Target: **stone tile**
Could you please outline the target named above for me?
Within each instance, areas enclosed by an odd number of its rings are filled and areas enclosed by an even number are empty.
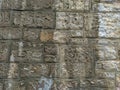
[[[119,25],[120,27],[119,23],[120,21],[119,17],[120,17],[119,13],[109,13],[105,14],[101,13],[100,15],[99,13],[99,23],[100,21],[99,26],[99,37],[112,38],[119,38],[120,36],[119,31],[120,33],[119,27],[120,29]]]
[[[70,41],[72,38],[76,38],[75,39],[83,36],[83,30],[61,30],[59,31],[54,31],[54,35],[53,38],[54,42],[63,43],[70,43]],[[71,40],[71,42],[72,42],[72,41]]]
[[[59,88],[61,90],[79,90],[79,81],[75,79],[55,79],[53,86],[51,90],[59,90],[56,88]]]
[[[81,30],[83,27],[83,15],[80,13],[66,12],[67,13],[63,12],[57,12],[56,15],[56,29],[71,29],[76,30],[74,29]]]
[[[4,11],[0,11],[0,26],[10,26],[12,22],[11,21],[11,17],[10,12]]]
[[[7,61],[8,60],[8,56],[9,52],[8,54],[9,49],[9,46],[7,41],[0,41],[0,61],[3,62]]]
[[[26,90],[26,85],[24,84],[26,84],[24,80],[12,79],[7,79],[6,81],[5,79],[5,83],[4,87],[5,85],[5,90]]]
[[[0,28],[0,39],[21,39],[22,37],[22,28],[14,28],[8,27],[10,28]]]
[[[85,77],[86,75],[86,67],[84,63],[71,63],[73,64],[65,63],[61,63],[60,66],[60,77],[63,78],[76,78]]]
[[[54,28],[55,20],[54,22],[55,17],[55,13],[52,11],[47,12],[47,11],[42,12],[41,10],[41,12],[37,11],[39,12],[25,11],[20,12],[18,11],[14,11],[16,12],[12,12],[14,13],[13,16],[14,20],[13,21],[14,25],[19,26],[32,27],[47,28]]]
[[[97,70],[111,71],[114,72],[116,71],[119,71],[120,66],[120,62],[118,61],[97,61],[96,63],[96,67],[95,67],[97,72]]]
[[[37,42],[30,42],[20,41],[18,42],[12,42],[12,47],[11,52],[13,55],[15,59],[15,62],[43,62],[43,52],[42,54],[43,50],[43,47],[41,43]]]
[[[2,78],[6,78],[7,76],[8,67],[8,63],[0,63],[0,77]]]
[[[55,0],[55,9],[58,11],[67,11],[78,10],[82,11],[85,10],[89,10],[90,6],[90,0]]]
[[[45,30],[47,31],[41,31],[40,36],[40,40],[43,42],[48,42],[49,40],[49,42],[52,41],[53,41],[53,31]]]
[[[52,8],[54,1],[55,0],[18,0],[20,1],[16,0],[2,0],[1,5],[1,9],[11,9],[24,10],[33,10],[46,9],[52,9]]]
[[[41,63],[24,63],[20,65],[20,76],[23,77],[27,78],[28,77],[38,77],[45,76],[50,77],[48,76],[57,77],[57,71],[58,73],[57,69],[58,71],[57,64],[53,63],[49,63],[45,64]]]
[[[24,41],[25,40],[30,41],[39,40],[40,30],[41,29],[36,29],[32,28],[34,29],[28,29],[27,28],[23,29],[24,36],[23,34]]]
[[[118,0],[102,0],[98,3],[93,4],[93,11],[98,12],[111,12],[111,11],[115,12],[120,11],[120,1]]]

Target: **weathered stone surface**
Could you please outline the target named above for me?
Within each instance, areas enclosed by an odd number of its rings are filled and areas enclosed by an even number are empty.
[[[99,13],[99,37],[113,38],[119,38],[120,36],[120,22],[119,24],[120,20],[120,14],[118,13],[109,13],[105,14],[101,13],[100,15]]]
[[[69,43],[72,38],[78,38],[83,36],[83,30],[61,30],[59,31],[54,31],[54,35],[53,38],[54,42],[63,43]],[[72,42],[72,41],[71,40],[71,42]]]
[[[98,51],[99,59],[102,60],[108,60],[117,59],[118,56],[115,46],[111,46],[109,45],[110,46],[106,45],[100,45],[97,47]]]
[[[31,29],[26,29],[28,28],[24,29],[23,30],[24,35],[23,36],[24,40],[30,41],[39,40],[40,30],[41,29],[33,29],[35,28]]]
[[[1,3],[1,4],[0,8],[3,9],[11,9],[24,10],[33,10],[46,9],[51,9],[53,5],[54,1],[55,0],[19,0],[21,1],[17,0],[2,0]]]
[[[101,11],[105,12],[108,11],[106,12],[116,11],[114,12],[120,11],[120,1],[115,1],[111,0],[107,1],[109,0],[104,0],[102,0],[107,2],[105,3],[106,2],[101,3],[97,3],[93,5],[93,10],[96,11],[100,11],[101,13]]]
[[[25,80],[11,79],[7,79],[9,80],[5,80],[5,84],[4,87],[5,85],[5,90],[25,90],[26,88],[25,83],[26,85]],[[3,89],[2,88],[2,90],[3,90]]]
[[[120,69],[120,62],[118,61],[97,61],[96,64],[96,70],[100,70],[111,71],[116,72],[114,71],[119,71]]]
[[[53,39],[53,31],[41,31],[40,36],[40,40],[43,42],[52,41]]]
[[[0,39],[21,39],[22,37],[22,28],[0,28]]]
[[[57,15],[56,18],[56,29],[74,29],[72,30],[76,29],[80,30],[83,26],[83,15],[80,13],[75,13],[71,12],[73,13],[69,12],[64,13],[66,12],[57,12],[56,15]]]
[[[9,49],[7,44],[9,44],[5,41],[0,41],[0,61],[2,61],[3,62],[8,60],[8,56],[9,52],[8,54]]]
[[[11,24],[11,19],[10,16],[11,18],[10,12],[4,11],[0,11],[0,26],[10,26]]]
[[[23,77],[38,77],[45,76],[50,77],[48,76],[57,77],[57,64],[51,63],[44,64],[36,63],[32,64],[34,63],[29,64],[31,63],[28,64],[26,63],[22,64],[20,66],[20,73],[21,71],[20,76]]]
[[[61,90],[79,90],[79,81],[75,79],[60,79],[62,80],[59,79],[57,80],[55,80],[53,85],[52,90],[59,90],[56,88],[59,88]]]
[[[13,54],[16,62],[43,62],[43,58],[42,60],[43,56],[43,52],[42,54],[43,47],[41,43],[33,42],[24,42],[20,41],[18,42],[13,42],[11,53]]]
[[[90,4],[90,0],[55,0],[55,7],[57,11],[66,11],[79,10],[83,10],[81,11],[85,10],[89,10]]]
[[[2,78],[6,78],[7,76],[8,70],[9,66],[8,68],[8,63],[0,63],[0,77]]]
[[[98,29],[99,27],[99,21],[98,14],[94,13],[86,13],[88,14],[84,14],[84,19],[85,23],[84,21],[85,29],[85,30],[84,34],[85,32],[84,36],[89,38],[90,37],[99,37],[98,34],[99,36],[98,32],[99,33]]]
[[[37,12],[27,11],[23,11],[21,12],[17,11],[13,13],[15,14],[13,16],[14,20],[13,23],[14,21],[14,25],[19,26],[33,27],[48,28],[54,28],[54,23],[55,23],[54,19],[55,13],[52,11],[47,11],[49,12],[45,11],[46,12],[40,11],[42,12],[38,11]]]
[[[61,63],[60,68],[60,77],[63,78],[76,78],[85,77],[86,73],[85,69],[86,67],[84,63],[70,63],[72,64],[66,63]]]
[[[108,78],[109,79],[113,79],[114,81],[115,77],[115,72],[106,72],[102,70],[96,70],[96,77],[100,79],[104,79]]]

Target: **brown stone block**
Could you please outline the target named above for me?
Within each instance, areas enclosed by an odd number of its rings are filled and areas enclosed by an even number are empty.
[[[40,36],[40,40],[44,42],[51,41],[53,40],[53,31],[41,31]]]

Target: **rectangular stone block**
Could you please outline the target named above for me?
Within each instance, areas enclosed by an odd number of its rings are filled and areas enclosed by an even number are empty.
[[[103,70],[96,70],[96,72],[95,73],[97,78],[102,79],[113,79],[114,81],[115,77],[115,72],[106,72]]]
[[[60,64],[60,69],[59,73],[61,74],[59,74],[61,78],[75,78],[86,77],[86,68],[85,63],[71,63],[73,64],[63,62],[63,63]]]
[[[36,29],[32,28],[32,29],[25,28],[24,30],[23,28],[23,32],[24,36],[23,34],[23,39],[29,41],[39,40],[40,33],[40,29]]]
[[[97,61],[96,64],[96,71],[99,70],[110,71],[115,72],[116,71],[120,71],[120,62],[118,61]]]
[[[54,27],[55,21],[55,13],[52,11],[47,11],[49,12],[45,11],[43,12],[42,10],[41,12],[39,11],[34,12],[36,11],[24,11],[18,12],[20,11],[15,11],[13,15],[14,20],[13,21],[14,25],[19,26],[32,27],[47,28],[54,28],[55,26]]]
[[[4,84],[5,88],[4,86],[5,90],[26,90],[26,84],[25,86],[26,82],[25,80],[11,79],[6,79]],[[3,90],[3,89],[2,88],[2,90]]]
[[[84,14],[84,21],[85,19],[84,26],[85,24],[84,36],[89,38],[90,37],[99,37],[99,30],[98,32],[99,24],[99,18],[98,14],[94,13],[90,14],[89,12],[88,14]]]
[[[14,28],[8,27],[10,28],[0,28],[0,39],[21,39],[22,37],[22,28]]]
[[[114,60],[118,58],[118,54],[116,50],[116,47],[115,46],[107,45],[98,45],[97,49],[98,51],[98,55],[100,60]]]
[[[54,1],[55,0],[2,0],[0,4],[1,4],[1,9],[11,9],[24,10],[33,10],[46,9],[52,9],[52,8]]]
[[[10,26],[11,24],[11,17],[10,12],[4,11],[0,11],[0,26]]]
[[[99,12],[112,12],[110,11],[116,12],[120,11],[120,1],[116,0],[117,1],[111,0],[101,0],[101,2],[93,4],[93,11],[97,12],[101,11]]]
[[[120,14],[118,13],[105,13],[107,14],[100,13],[99,16],[99,37],[112,38],[120,38],[120,28],[119,30],[120,26],[120,22],[119,24],[120,18]]]
[[[82,11],[87,10],[89,10],[90,6],[90,0],[55,0],[55,9],[58,11],[67,11],[78,10]]]
[[[57,64],[53,63],[45,63],[47,64],[41,63],[24,63],[20,65],[20,77],[39,77],[40,78],[42,76],[46,76],[47,77],[52,76],[53,77],[57,77],[58,68]]]
[[[79,80],[73,79],[55,79],[52,89],[53,90],[58,90],[55,88],[59,88],[61,90],[80,90],[79,87]]]
[[[6,41],[0,41],[0,61],[2,62],[6,62],[8,60],[8,56],[9,52],[8,53],[9,49],[8,42]]]
[[[56,15],[56,29],[71,29],[76,30],[74,29],[81,30],[83,28],[83,24],[84,20],[83,19],[83,15],[80,13],[66,12],[67,13],[63,12],[57,12]]]
[[[43,42],[52,42],[53,40],[53,35],[54,31],[50,30],[43,30],[42,32],[41,30],[40,36],[40,40]]]
[[[20,41],[18,42],[12,42],[11,52],[14,56],[16,62],[43,62],[43,55],[42,50],[43,52],[43,47],[41,43],[37,42],[39,43],[35,42],[24,42]]]
[[[96,79],[96,80],[93,80],[94,84],[93,86],[96,86],[96,87],[101,87],[101,88],[110,88],[111,87],[111,88],[114,88],[115,85],[115,81],[110,79]],[[100,90],[104,90],[104,89],[100,89]],[[98,89],[99,90],[99,89]],[[107,89],[106,90],[107,90]],[[109,90],[109,89],[108,89]],[[113,90],[114,90],[114,89]]]
[[[0,76],[3,80],[3,78],[7,78],[8,74],[7,73],[9,72],[7,72],[9,68],[8,65],[8,63],[0,63]]]
[[[54,31],[53,40],[54,42],[61,43],[68,43],[72,42],[71,39],[73,38],[77,39],[75,38],[83,37],[83,30],[61,30],[59,31]]]

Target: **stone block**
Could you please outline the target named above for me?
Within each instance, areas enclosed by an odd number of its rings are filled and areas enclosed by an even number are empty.
[[[0,4],[1,4],[1,9],[13,9],[17,10],[15,9],[20,10],[33,10],[46,9],[52,9],[52,8],[54,1],[55,0],[2,0]]]
[[[119,13],[109,13],[105,14],[101,13],[100,15],[99,13],[99,37],[110,38],[120,38],[120,33],[119,35],[120,32],[120,28],[119,30],[120,26],[119,24],[120,18],[120,17]]]
[[[23,36],[24,40],[30,41],[39,40],[40,30],[41,29],[37,29],[31,28],[33,29],[27,29],[27,28],[23,30],[24,35]]]
[[[0,28],[0,39],[21,39],[22,37],[22,28],[13,28],[9,27],[11,28]]]
[[[100,60],[114,60],[118,58],[118,54],[116,50],[116,47],[114,46],[108,45],[110,46],[106,45],[98,45],[97,50],[98,48],[98,56]]]
[[[66,12],[67,13],[63,12],[57,12],[56,15],[56,29],[71,29],[76,30],[74,29],[81,30],[83,27],[83,15],[80,13]]]
[[[99,29],[98,31],[99,24],[98,19],[99,21],[98,14],[92,13],[93,14],[87,13],[89,14],[84,14],[84,19],[85,21],[84,26],[85,24],[85,29],[84,36],[88,38],[91,37],[100,37],[98,36],[99,34]]]
[[[4,87],[5,85],[4,89],[5,87],[5,90],[26,90],[26,85],[24,84],[26,84],[25,80],[11,79],[6,79],[5,82]]]
[[[94,80],[92,81],[91,79],[91,82],[93,82],[92,85],[93,86],[104,88],[110,88],[114,88],[115,82],[114,80],[106,79],[98,79]],[[99,89],[98,88],[98,90],[99,90]],[[103,90],[104,90],[104,89],[103,88]],[[106,89],[106,90],[107,90],[108,89]]]
[[[41,31],[40,36],[40,40],[43,42],[48,42],[49,40],[49,42],[53,40],[53,31],[47,31],[49,30],[45,31]]]
[[[95,67],[97,72],[97,70],[111,71],[114,72],[116,71],[119,71],[120,67],[120,62],[118,61],[97,61],[96,63],[96,67]]]
[[[112,12],[110,11],[116,12],[120,11],[120,1],[116,0],[115,1],[113,0],[102,0],[98,3],[93,4],[93,11],[98,12]]]
[[[13,21],[14,25],[19,26],[32,27],[47,28],[54,28],[55,20],[54,22],[55,17],[55,13],[52,11],[47,11],[49,12],[46,11],[42,12],[44,11],[39,12],[41,11],[35,11],[37,12],[32,11],[34,12],[30,11],[24,11],[18,12],[20,11],[14,11],[16,12],[12,12],[14,13],[13,16],[14,20]]]
[[[55,0],[55,9],[58,11],[69,11],[76,10],[80,11],[89,10],[90,6],[90,0]]]
[[[9,72],[7,72],[9,68],[8,65],[8,63],[0,63],[0,76],[3,80],[3,78],[7,78],[7,73]]]
[[[7,41],[0,41],[0,61],[2,62],[6,62],[8,60],[9,56],[8,57],[9,51],[8,53],[9,49],[9,46]]]
[[[0,26],[10,26],[11,24],[11,17],[10,12],[6,11],[0,11]]]
[[[102,70],[96,70],[96,72],[95,73],[97,78],[102,79],[108,79],[106,78],[110,79],[113,79],[114,81],[115,77],[115,72],[106,72]]]
[[[16,62],[43,62],[43,55],[42,50],[43,52],[43,47],[41,43],[37,42],[39,43],[35,42],[24,42],[20,41],[18,42],[13,42],[12,45],[11,53],[12,53],[14,57]]]
[[[80,90],[79,87],[79,81],[75,79],[55,79],[52,89],[53,90],[58,90],[55,88],[59,88],[61,90]]]
[[[47,77],[52,76],[53,77],[57,77],[58,68],[57,64],[53,63],[45,63],[47,64],[41,63],[24,63],[20,65],[20,77],[26,77],[24,78],[29,77],[39,77],[40,78],[42,76],[46,76]]]
[[[86,69],[85,63],[71,63],[73,64],[65,63],[61,63],[60,65],[60,69],[59,73],[61,74],[59,74],[61,78],[75,78],[86,77],[86,71],[85,67]]]
[[[54,31],[54,35],[53,38],[54,42],[63,43],[68,43],[72,42],[71,39],[75,38],[75,39],[83,36],[83,30],[61,30],[59,31]]]

